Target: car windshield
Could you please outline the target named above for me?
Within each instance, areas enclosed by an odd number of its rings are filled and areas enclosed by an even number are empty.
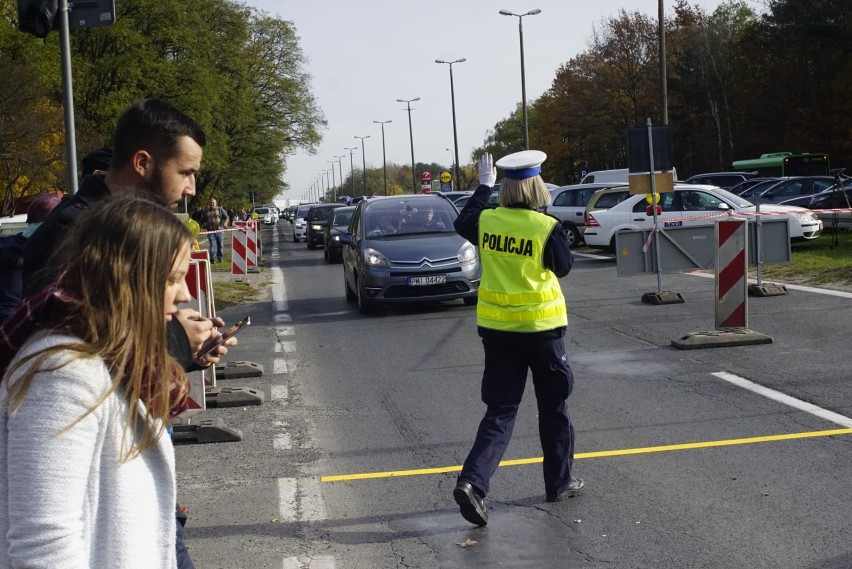
[[[304,219],[307,213],[311,206],[299,206],[296,213],[296,217]]]
[[[726,190],[717,188],[713,191],[720,197],[731,204],[732,204],[738,208],[743,208],[752,207],[755,205],[753,203],[744,198]]]
[[[266,208],[258,208],[254,211],[260,215],[264,215],[269,213],[269,210]]]
[[[379,237],[391,235],[408,235],[432,233],[454,232],[453,222],[457,215],[456,209],[448,202],[442,199],[396,199],[374,202],[365,212],[365,223],[368,237]]]
[[[336,226],[348,226],[352,218],[353,210],[347,210],[345,211],[335,211],[332,216],[331,221],[331,225]]]
[[[325,207],[317,208],[315,207],[310,210],[308,214],[308,221],[324,220],[328,218],[329,211],[335,208]]]

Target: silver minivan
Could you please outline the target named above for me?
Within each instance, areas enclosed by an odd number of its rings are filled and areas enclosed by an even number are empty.
[[[542,208],[542,212],[558,218],[562,223],[568,238],[570,247],[575,247],[582,242],[582,234],[584,223],[584,213],[586,206],[596,190],[623,185],[619,183],[605,183],[601,182],[570,185],[555,188],[550,190],[551,198],[551,204]]]

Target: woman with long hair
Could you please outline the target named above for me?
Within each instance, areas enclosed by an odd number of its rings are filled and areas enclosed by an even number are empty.
[[[25,299],[0,331],[0,467],[6,475],[0,485],[0,566],[38,568],[76,567],[145,568],[175,568],[175,515],[176,485],[173,446],[166,432],[170,419],[184,410],[189,383],[180,365],[168,354],[166,325],[181,303],[190,299],[184,278],[189,266],[191,233],[169,210],[148,200],[131,196],[111,199],[86,214],[67,237],[66,263],[56,283],[37,295]]]

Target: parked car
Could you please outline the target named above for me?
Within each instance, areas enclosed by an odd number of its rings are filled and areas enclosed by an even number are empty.
[[[293,222],[293,241],[297,243],[301,240],[306,238],[306,215],[311,206],[316,205],[312,203],[305,204],[300,204],[296,209]]]
[[[597,190],[592,196],[587,204],[583,214],[584,224],[584,234],[589,222],[589,214],[593,212],[608,209],[620,203],[631,196],[628,186],[620,185],[614,187]]]
[[[360,313],[369,313],[380,303],[402,303],[443,301],[461,299],[468,305],[476,304],[481,270],[476,248],[454,231],[452,224],[459,211],[447,200],[436,195],[422,194],[370,198],[358,204],[350,224],[350,231],[341,235],[345,295],[348,301],[357,301]],[[425,219],[429,210],[433,212],[431,226],[427,226]]]
[[[660,194],[661,213],[656,217],[664,223],[664,227],[676,227],[712,224],[718,217],[731,211],[752,214],[756,211],[754,204],[725,190],[713,186],[697,185],[679,185],[671,192]],[[654,222],[654,217],[646,214],[647,203],[644,195],[634,195],[608,210],[594,212],[589,214],[584,236],[587,246],[614,250],[616,232],[623,230],[637,230],[650,229]],[[814,213],[804,208],[771,204],[761,205],[761,211],[767,213],[775,212],[787,214],[790,240],[816,239],[820,234],[824,225]]]
[[[498,182],[491,190],[487,202],[486,208],[496,208],[499,204],[499,191],[500,185]],[[453,202],[456,207],[459,211],[465,207],[473,194],[471,191],[469,195],[456,198]]]
[[[597,190],[612,187],[613,183],[587,183],[558,187],[550,190],[552,203],[542,208],[542,212],[554,216],[561,221],[569,242],[569,246],[573,248],[582,242],[582,230],[584,226],[584,214],[586,206]]]
[[[747,199],[753,203],[778,203],[795,198],[802,198],[816,194],[831,186],[834,180],[832,176],[797,176],[786,178],[767,188],[758,194],[753,194]]]
[[[324,241],[325,229],[327,225],[330,212],[337,208],[344,207],[343,203],[327,203],[325,204],[314,204],[308,211],[306,215],[306,241],[308,249],[314,249],[323,245]]]
[[[754,178],[754,179],[744,182],[733,187],[730,191],[736,195],[746,199],[750,198],[761,193],[782,179],[783,178]]]
[[[275,214],[273,209],[266,207],[256,207],[254,211],[258,216],[259,221],[264,224],[275,224],[278,220],[278,216]]]
[[[814,210],[841,209],[849,210],[852,206],[852,179],[847,178],[843,181],[841,186],[831,186],[818,194],[811,196],[810,201],[807,207]],[[826,229],[852,229],[852,212],[825,212],[821,211],[816,214],[823,222]]]
[[[324,257],[327,262],[332,263],[342,261],[342,248],[340,236],[348,232],[351,219],[355,210],[355,206],[344,206],[332,210],[330,214],[325,228],[324,245]]]
[[[703,173],[694,175],[686,179],[685,183],[691,184],[712,185],[725,189],[729,189],[745,181],[756,177],[758,173],[752,172],[713,172],[711,173]]]

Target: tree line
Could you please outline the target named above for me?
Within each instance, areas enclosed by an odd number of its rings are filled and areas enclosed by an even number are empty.
[[[111,132],[121,112],[139,98],[156,97],[168,100],[203,125],[208,138],[193,207],[213,196],[232,207],[250,204],[249,193],[254,192],[259,203],[268,203],[285,189],[286,156],[300,151],[315,152],[326,122],[310,89],[310,78],[293,24],[231,0],[122,0],[116,3],[116,22],[113,26],[74,31],[71,35],[71,47],[78,160],[91,150],[110,145]],[[0,190],[7,206],[17,197],[50,189],[65,190],[65,150],[58,31],[41,40],[18,31],[16,0],[0,0],[0,118]]]
[[[849,0],[767,0],[765,13],[758,14],[742,1],[725,2],[711,13],[678,0],[672,16],[665,20],[668,121],[672,133],[674,161],[681,178],[699,172],[732,170],[732,161],[779,151],[829,153],[833,167],[852,166],[852,8]],[[646,117],[662,125],[660,88],[658,22],[641,13],[622,10],[595,26],[587,50],[565,62],[558,70],[549,89],[527,107],[531,147],[545,151],[549,156],[542,169],[545,180],[559,184],[577,183],[582,171],[627,167],[626,128],[645,125]],[[472,161],[487,150],[497,158],[524,148],[520,106],[495,125],[480,148],[473,151]]]

